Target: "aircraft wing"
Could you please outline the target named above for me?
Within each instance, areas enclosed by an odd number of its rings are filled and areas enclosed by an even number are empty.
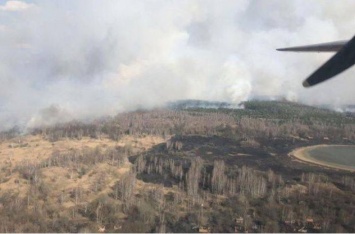
[[[309,87],[317,84],[327,80],[335,76],[344,71],[350,67],[355,64],[355,36],[349,41],[340,41],[336,42],[305,46],[286,48],[277,50],[282,51],[288,51],[311,52],[319,52],[338,51],[335,55],[313,73],[303,82],[303,87]]]
[[[279,51],[283,51],[302,52],[335,52],[340,50],[348,41],[338,41],[334,42],[326,43],[301,46],[294,47],[284,48],[276,49]]]

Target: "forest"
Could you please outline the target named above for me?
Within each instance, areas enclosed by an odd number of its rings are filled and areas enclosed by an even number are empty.
[[[190,100],[162,108],[121,113],[113,117],[105,117],[88,122],[74,121],[29,129],[25,134],[15,127],[0,134],[0,232],[355,232],[355,172],[335,170],[301,162],[289,156],[289,152],[299,147],[321,144],[355,144],[355,114],[343,113],[286,101],[246,101],[236,108],[227,105]]]

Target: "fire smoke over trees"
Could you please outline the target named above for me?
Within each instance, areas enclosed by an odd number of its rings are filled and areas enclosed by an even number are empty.
[[[335,106],[354,103],[353,87],[355,81],[352,77],[353,71],[346,72],[340,79],[333,80],[314,88],[305,90],[301,85],[302,80],[331,55],[327,54],[282,54],[275,51],[277,47],[347,39],[353,36],[355,23],[352,12],[355,6],[353,1],[332,2],[326,1],[245,1],[70,1],[49,2],[40,0],[26,1],[9,0],[0,5],[0,106],[0,122],[3,129],[19,123],[31,127],[35,125],[77,118],[81,119],[137,109],[155,107],[176,99],[204,99],[238,103],[256,96],[273,96],[278,95],[310,104],[330,104]]]

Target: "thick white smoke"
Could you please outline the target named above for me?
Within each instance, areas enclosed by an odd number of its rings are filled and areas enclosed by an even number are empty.
[[[31,126],[76,118],[90,118],[140,108],[151,108],[176,99],[203,99],[238,103],[256,96],[281,96],[310,104],[329,104],[333,105],[354,104],[355,100],[353,93],[355,70],[351,69],[337,78],[311,89],[305,89],[301,86],[302,80],[329,58],[332,54],[302,54],[276,52],[275,48],[297,45],[325,42],[335,40],[349,39],[354,35],[355,21],[353,14],[355,1],[295,0],[291,1],[271,0],[209,1],[205,0],[171,1],[158,0],[146,1],[95,1],[91,0],[65,1],[11,1],[0,1],[0,116],[1,130],[19,122]]]

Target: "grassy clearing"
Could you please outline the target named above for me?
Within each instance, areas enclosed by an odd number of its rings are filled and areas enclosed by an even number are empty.
[[[164,141],[164,139],[153,136],[149,136],[137,138],[132,136],[128,136],[124,137],[118,141],[114,141],[108,138],[94,139],[86,137],[80,140],[62,140],[54,142],[50,142],[46,140],[41,136],[37,135],[35,136],[29,135],[19,137],[9,140],[0,143],[0,195],[9,192],[25,195],[29,188],[30,184],[28,180],[22,178],[16,170],[18,166],[26,164],[38,164],[42,161],[49,158],[55,151],[63,153],[73,150],[82,150],[86,148],[91,148],[102,147],[102,148],[119,146],[122,147],[129,146],[133,152],[141,152],[150,148],[155,145]],[[104,178],[105,182],[105,188],[100,188],[100,193],[105,193],[117,180],[123,174],[129,171],[130,163],[128,162],[122,167],[118,168],[107,163],[100,164],[83,175],[79,175],[79,173],[70,169],[61,167],[53,167],[40,169],[42,183],[48,188],[50,198],[57,199],[62,192],[67,192],[79,187],[84,191],[88,191],[92,190],[96,181],[100,178]],[[93,197],[86,197],[90,200]]]

